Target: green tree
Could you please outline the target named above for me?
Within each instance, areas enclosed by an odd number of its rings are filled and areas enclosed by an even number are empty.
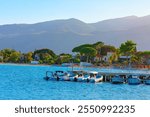
[[[72,55],[68,54],[65,54],[63,53],[59,55],[60,64],[61,63],[67,63],[71,62],[72,58]]]
[[[46,63],[51,64],[55,63],[56,59],[57,59],[57,55],[51,50],[46,48],[47,49],[43,48],[45,49],[41,49],[34,51],[33,56],[38,55],[40,57],[40,61],[39,59],[40,63]]]
[[[118,50],[113,46],[109,45],[105,45],[101,47],[101,55],[105,56],[106,54],[107,56],[107,52],[116,52]]]
[[[82,54],[81,49],[87,47],[93,47],[93,45],[89,44],[84,44],[79,46],[78,46],[72,49],[72,52],[74,52]]]
[[[10,54],[9,61],[9,62],[13,62],[14,63],[19,62],[20,58],[20,54],[21,56],[20,52],[15,51],[17,52],[13,52]]]
[[[3,61],[5,62],[9,62],[9,59],[12,53],[15,52],[16,52],[16,51],[12,49],[7,48],[2,50],[1,51],[1,52],[3,56]]]
[[[32,52],[28,52],[25,56],[25,61],[28,63],[30,63],[33,59],[32,55],[33,57],[33,53]]]
[[[120,49],[121,54],[128,56],[131,56],[135,51],[136,53],[136,43],[135,43],[131,40],[130,40],[126,41],[126,42],[121,44]]]
[[[53,57],[56,57],[56,55],[52,50],[45,48],[43,49],[35,50],[33,54],[33,55],[38,54],[42,54],[40,53],[44,54],[42,53],[47,53]]]
[[[3,54],[1,50],[0,53],[0,62],[3,62]]]
[[[130,63],[128,58],[128,64],[130,64],[133,56],[136,51],[136,43],[135,43],[131,40],[129,40],[124,43],[122,43],[119,49],[120,49],[120,53],[123,55],[127,56],[127,59],[130,55],[131,59],[130,57]]]
[[[101,54],[101,49],[104,45],[104,43],[102,42],[97,42],[93,44],[94,48],[98,51],[97,52],[99,59],[100,62]]]
[[[50,54],[46,53],[40,54],[41,56],[40,57],[43,63],[52,64],[53,64],[53,58]]]
[[[86,56],[87,56],[87,62],[88,62],[90,57],[92,57],[96,56],[97,52],[96,49],[95,49],[91,47],[86,47],[82,48],[80,52]]]

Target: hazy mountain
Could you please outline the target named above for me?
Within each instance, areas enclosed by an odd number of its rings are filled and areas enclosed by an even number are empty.
[[[22,51],[23,52],[32,51],[36,49],[43,48],[49,48],[53,50],[57,53],[67,52],[71,52],[72,48],[78,45],[86,43],[93,43],[97,41],[102,41],[106,43],[107,44],[112,44],[118,47],[121,43],[127,40],[134,40],[138,45],[138,49],[141,50],[150,50],[149,41],[150,43],[150,16],[141,17],[133,16],[129,16],[127,17],[119,18],[106,20],[95,23],[85,23],[81,21],[76,19],[58,20],[43,22],[38,23],[34,24],[21,24],[1,25],[0,28],[0,49],[7,48],[11,48]]]

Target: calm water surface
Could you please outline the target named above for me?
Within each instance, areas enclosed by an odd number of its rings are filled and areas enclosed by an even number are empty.
[[[45,75],[45,71],[50,70],[54,71],[55,70],[69,70],[69,68],[62,67],[46,66],[34,66],[16,65],[12,65],[8,64],[8,65],[1,64],[0,67],[0,99],[3,100],[34,100],[150,100],[150,86],[144,85],[143,84],[134,86],[129,85],[125,84],[116,85],[108,83],[99,83],[95,84],[89,83],[70,82],[56,81],[46,81],[42,79]],[[96,70],[107,70],[105,69],[93,69]]]

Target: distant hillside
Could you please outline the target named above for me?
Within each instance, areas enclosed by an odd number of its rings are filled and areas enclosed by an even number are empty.
[[[1,25],[0,28],[0,49],[7,48],[11,48],[25,52],[30,51],[41,48],[49,48],[53,50],[57,53],[63,53],[61,52],[70,53],[72,49],[72,48],[81,44],[88,43],[93,43],[97,41],[102,41],[108,44],[112,44],[118,47],[121,43],[127,40],[132,40],[136,42],[137,42],[139,51],[140,50],[150,50],[149,41],[150,43],[150,16],[140,17],[132,16],[128,16],[130,17],[126,17],[101,21],[96,23],[92,23],[88,24],[74,18],[65,20],[57,20],[44,22],[33,24],[21,24]]]

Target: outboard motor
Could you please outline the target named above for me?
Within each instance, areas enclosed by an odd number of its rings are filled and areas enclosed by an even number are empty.
[[[47,82],[50,78],[47,76],[43,78],[46,80]]]

